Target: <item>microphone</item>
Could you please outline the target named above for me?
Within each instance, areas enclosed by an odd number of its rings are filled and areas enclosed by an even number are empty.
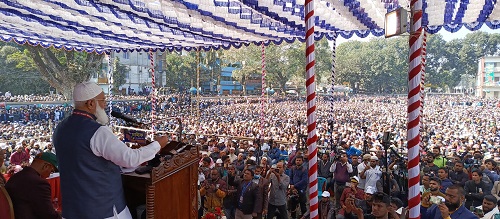
[[[139,125],[143,125],[144,124],[139,122],[133,118],[127,116],[119,112],[115,111],[111,111],[111,116],[113,116],[113,117],[121,119],[128,123]]]

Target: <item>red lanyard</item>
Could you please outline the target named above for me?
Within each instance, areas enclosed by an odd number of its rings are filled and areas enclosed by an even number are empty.
[[[77,115],[87,117],[93,120],[94,120],[94,118],[88,114],[87,113],[83,113],[75,111],[74,110],[73,115]]]

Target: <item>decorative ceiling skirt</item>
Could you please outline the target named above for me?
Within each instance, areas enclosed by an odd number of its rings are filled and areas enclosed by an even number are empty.
[[[14,41],[20,44],[40,45],[45,48],[51,47],[70,50],[101,53],[112,50],[123,51],[158,49],[163,51],[198,50],[211,50],[237,48],[253,43],[258,45],[262,42],[279,44],[305,40],[304,0],[98,0],[0,0],[0,39],[4,41]],[[319,40],[325,37],[330,40],[337,34],[344,38],[355,36],[362,38],[372,35],[378,37],[384,35],[384,21],[386,13],[401,7],[408,9],[409,0],[318,0],[315,5],[315,39]],[[472,31],[477,30],[485,24],[490,28],[495,29],[499,27],[500,9],[497,5],[497,0],[454,0],[424,1],[422,23],[430,33],[436,33],[443,29],[450,32],[455,32],[464,27]]]

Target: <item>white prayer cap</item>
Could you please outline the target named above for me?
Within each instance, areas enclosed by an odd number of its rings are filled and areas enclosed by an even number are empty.
[[[84,82],[78,84],[74,87],[73,96],[73,101],[86,101],[96,97],[98,95],[102,92],[103,92],[102,88],[97,85],[96,83],[92,82]]]

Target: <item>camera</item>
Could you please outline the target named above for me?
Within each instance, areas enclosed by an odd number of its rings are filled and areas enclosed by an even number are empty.
[[[442,203],[444,203],[444,201],[445,201],[443,197],[439,196],[431,196],[429,202],[430,200],[430,203],[438,205]]]

